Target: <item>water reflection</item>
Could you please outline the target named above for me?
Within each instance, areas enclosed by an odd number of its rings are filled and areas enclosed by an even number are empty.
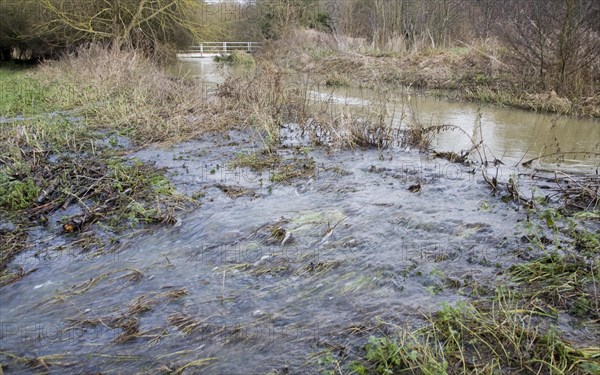
[[[502,107],[493,105],[448,100],[428,95],[410,95],[400,91],[388,93],[387,101],[388,112],[396,117],[394,123],[400,123],[406,127],[413,114],[426,126],[447,124],[459,126],[466,134],[459,131],[446,131],[436,137],[432,146],[437,149],[457,152],[470,148],[472,141],[478,142],[483,140],[488,149],[488,159],[499,158],[507,164],[513,164],[541,156],[560,152],[565,154],[561,164],[569,169],[587,170],[600,164],[600,158],[589,153],[600,153],[600,123],[596,120],[575,118]],[[333,90],[337,98],[347,98],[345,104],[350,105],[360,100],[369,100],[374,105],[381,101],[381,94],[365,89],[354,89],[345,88]],[[544,158],[545,167],[555,164],[558,159],[557,155]]]
[[[185,77],[201,79],[204,83],[214,83],[216,84],[224,82],[225,78],[230,72],[229,66],[225,64],[215,63],[212,57],[207,57],[203,58],[182,58],[180,59],[170,67],[171,73],[178,77]]]
[[[409,94],[405,87],[395,90],[379,91],[362,88],[345,88],[309,87],[304,79],[300,87],[310,90],[309,97],[314,102],[327,102],[331,105],[351,107],[370,113],[378,112],[381,105],[385,103],[389,123],[405,127],[413,115],[426,125],[435,125],[448,124],[460,127],[465,132],[455,131],[446,131],[437,136],[431,147],[440,150],[457,152],[470,148],[473,141],[484,141],[488,159],[501,159],[506,164],[514,165],[520,162],[545,155],[551,155],[541,159],[540,165],[549,169],[559,161],[562,166],[571,169],[587,171],[600,165],[600,158],[590,153],[600,153],[600,123],[596,120],[567,117],[484,104],[448,100],[428,95]],[[224,64],[216,63],[210,58],[179,60],[171,69],[178,76],[198,77],[207,83],[221,84],[227,74],[235,74],[236,70]]]

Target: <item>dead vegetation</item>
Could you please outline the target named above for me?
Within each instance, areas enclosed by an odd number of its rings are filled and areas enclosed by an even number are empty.
[[[332,35],[311,30],[298,29],[289,32],[264,51],[264,57],[286,68],[319,76],[322,83],[349,85],[376,88],[401,85],[415,88],[449,90],[458,90],[462,99],[496,103],[513,107],[589,117],[599,117],[598,94],[568,98],[551,89],[540,90],[532,81],[536,79],[535,74],[527,74],[509,61],[510,53],[497,39],[476,40],[472,43],[456,42],[457,46],[444,48],[426,47],[414,49],[410,51],[375,49],[366,44],[363,39]]]
[[[173,78],[163,68],[139,51],[110,49],[94,44],[87,48],[80,48],[76,53],[64,56],[58,61],[50,61],[35,72],[35,78],[44,86],[59,85],[64,88],[63,94],[53,98],[59,107],[77,109],[79,114],[86,117],[93,128],[116,130],[133,138],[139,144],[181,141],[211,129],[212,122],[206,120],[206,115],[211,112],[206,99],[206,94],[202,85],[196,82]]]

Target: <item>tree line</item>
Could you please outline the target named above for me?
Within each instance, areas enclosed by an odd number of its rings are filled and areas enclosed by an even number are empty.
[[[538,90],[555,90],[566,96],[598,95],[600,80],[600,1],[593,0],[352,0],[257,0],[246,6],[256,13],[246,12],[248,24],[238,23],[245,30],[254,30],[255,34],[275,38],[298,26],[318,29],[329,33],[363,39],[373,50],[411,53],[429,49],[467,46],[489,40],[498,44],[498,54],[505,64],[522,76],[524,84],[534,83]]]
[[[163,46],[182,48],[196,41],[277,39],[296,27],[312,28],[328,33],[362,39],[374,50],[390,50],[409,53],[426,49],[468,45],[478,40],[494,39],[500,43],[505,61],[533,78],[541,90],[562,87],[572,95],[585,93],[576,91],[588,80],[597,81],[600,56],[600,2],[596,0],[297,0],[225,0],[219,3],[187,0],[0,0],[0,60],[18,57],[49,58],[85,43],[99,42],[119,48],[131,47],[154,51]]]

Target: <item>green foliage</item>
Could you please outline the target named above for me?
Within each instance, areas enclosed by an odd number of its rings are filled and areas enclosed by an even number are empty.
[[[371,337],[365,348],[366,352],[365,357],[374,367],[375,373],[381,375],[396,374],[403,370],[418,370],[427,375],[444,375],[447,373],[448,365],[447,361],[443,359],[443,353],[438,353],[436,346],[430,346],[430,342],[423,342],[421,338],[417,335],[409,335],[393,339],[385,336],[379,338]]]
[[[11,116],[19,114],[30,114],[38,111],[45,106],[49,98],[49,91],[38,81],[32,78],[28,75],[26,70],[9,68],[0,68],[0,116]]]
[[[544,315],[537,306],[516,302],[514,294],[509,293],[507,289],[499,288],[491,305],[487,303],[474,304],[460,303],[453,307],[446,305],[431,319],[429,325],[412,332],[402,331],[400,336],[371,337],[365,348],[365,358],[371,366],[370,371],[364,371],[364,366],[356,366],[358,373],[395,374],[404,372],[433,375],[441,375],[449,373],[480,373],[491,374],[500,373],[509,368],[513,371],[530,373],[593,373],[600,365],[597,359],[600,355],[600,348],[575,349],[559,337],[555,329],[538,327],[532,318],[537,315]]]
[[[0,207],[9,211],[16,211],[30,206],[35,198],[40,194],[40,188],[35,183],[32,178],[28,177],[21,179],[17,179],[9,175],[2,171],[0,171]]]
[[[365,358],[370,362],[374,363],[377,374],[387,375],[388,374],[394,374],[394,369],[398,367],[402,364],[400,356],[402,348],[398,346],[398,343],[387,337],[371,337],[368,344],[366,346],[366,353]]]
[[[585,300],[594,301],[595,297],[593,286],[596,280],[600,279],[600,261],[590,263],[583,257],[573,254],[569,256],[564,256],[555,253],[538,258],[530,262],[513,266],[509,270],[514,280],[523,285],[524,292],[532,299],[540,299],[551,306],[557,308],[570,310],[579,316],[585,316],[600,317],[600,313],[596,304],[581,303]]]

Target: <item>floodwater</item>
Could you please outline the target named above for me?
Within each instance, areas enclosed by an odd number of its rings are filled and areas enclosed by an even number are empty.
[[[460,127],[463,131],[453,130],[443,131],[433,139],[431,147],[436,150],[457,152],[470,149],[473,144],[483,141],[486,154],[481,156],[491,162],[495,159],[503,161],[505,165],[514,166],[534,158],[538,158],[538,168],[555,168],[559,166],[563,169],[585,172],[598,167],[600,163],[600,122],[596,119],[584,119],[522,110],[492,105],[460,101],[429,95],[400,88],[396,91],[378,92],[370,89],[344,88],[327,88],[321,87],[311,92],[313,100],[328,101],[338,106],[355,107],[362,109],[377,107],[376,114],[381,113],[382,103],[385,103],[385,121],[403,129],[416,118],[424,127],[450,125]]]
[[[216,84],[223,82],[231,69],[228,65],[224,64],[215,63],[212,58],[190,58],[188,59],[179,60],[170,67],[171,72],[178,77],[184,77],[200,79],[204,82]]]
[[[415,117],[425,126],[452,125],[460,127],[463,131],[445,131],[435,137],[432,147],[437,150],[458,152],[470,149],[473,143],[484,142],[486,154],[482,156],[490,161],[495,159],[502,160],[504,164],[514,166],[534,158],[539,158],[539,167],[552,168],[559,166],[565,169],[586,172],[591,168],[598,168],[600,164],[600,121],[596,119],[583,119],[566,116],[560,116],[492,105],[464,102],[428,95],[401,87],[396,91],[378,92],[374,90],[361,88],[330,88],[319,86],[309,88],[311,99],[316,102],[328,102],[339,106],[372,110],[376,107],[376,113],[384,102],[386,121],[405,128]],[[214,63],[211,58],[181,60],[173,66],[172,71],[180,76],[198,77],[206,83],[215,85],[223,82],[226,75],[236,73],[235,69],[222,64]]]
[[[332,153],[310,147],[290,123],[283,131],[283,146],[276,152],[283,158],[315,166],[312,176],[289,183],[271,183],[274,171],[257,172],[228,166],[237,155],[260,150],[260,137],[249,131],[232,131],[227,137],[212,135],[168,149],[150,148],[131,155],[166,169],[179,190],[202,203],[197,209],[181,214],[178,224],[115,240],[114,251],[103,255],[82,254],[51,236],[55,228],[37,233],[40,245],[21,254],[14,263],[33,273],[1,289],[0,313],[2,324],[0,351],[24,357],[48,356],[49,369],[13,365],[4,368],[4,373],[84,373],[101,372],[106,374],[175,372],[213,374],[317,373],[328,368],[326,358],[357,358],[355,350],[380,328],[380,321],[413,328],[423,323],[423,315],[474,295],[501,282],[503,270],[517,262],[523,228],[518,223],[526,214],[492,195],[479,174],[471,174],[471,168],[432,158],[419,152],[397,148],[381,153],[376,150],[345,150]],[[516,160],[525,152],[538,153],[539,142],[547,136],[549,116],[487,107],[481,109],[483,137],[495,155]],[[465,132],[472,134],[478,106],[430,99],[418,99],[419,117],[466,126]],[[561,118],[561,149],[590,150],[598,140],[594,122]],[[451,134],[436,141],[435,148],[463,147],[462,139]],[[571,165],[592,170],[599,161],[573,158]],[[585,327],[571,328],[573,337],[592,337]],[[421,190],[413,193],[408,188],[420,183]],[[354,95],[356,101],[371,99]],[[334,93],[343,99],[350,94]]]

